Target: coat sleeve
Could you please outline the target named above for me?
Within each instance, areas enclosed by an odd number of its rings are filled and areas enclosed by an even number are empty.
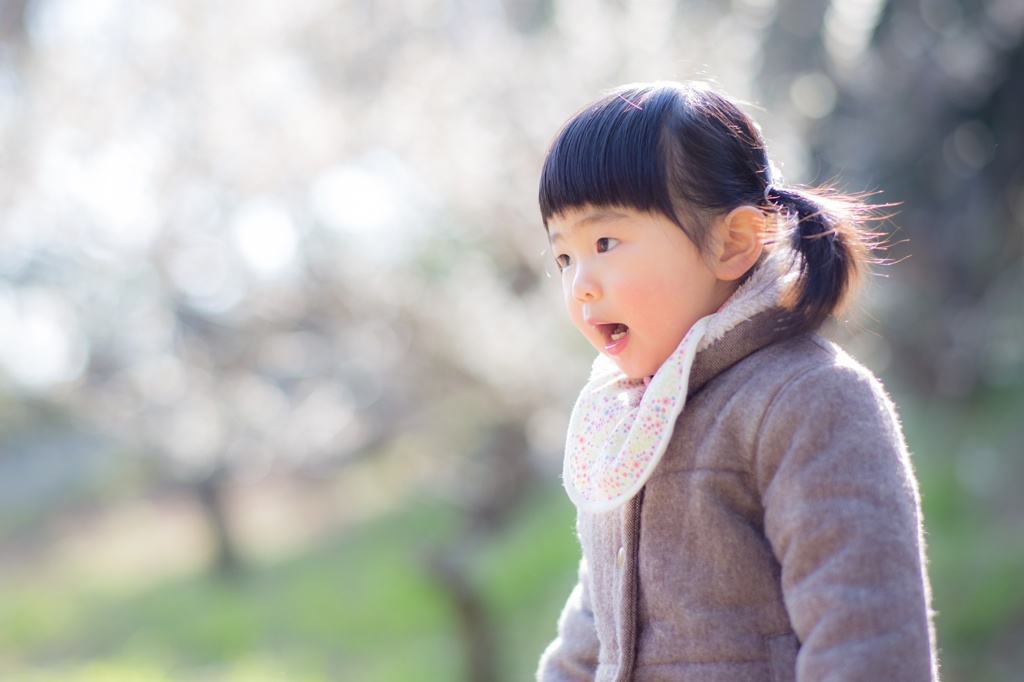
[[[783,386],[765,415],[758,442],[756,471],[765,511],[765,532],[782,567],[783,598],[801,645],[797,659],[797,681],[937,681],[937,669],[918,490],[895,410],[876,379],[860,366],[839,363],[805,373]]]
[[[589,574],[585,560],[580,560],[579,581],[571,593],[559,618],[557,638],[547,647],[541,658],[537,675],[538,682],[594,682],[598,660],[599,646],[590,599],[590,587]]]

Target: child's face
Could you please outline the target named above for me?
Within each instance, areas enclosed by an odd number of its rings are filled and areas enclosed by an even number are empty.
[[[731,293],[730,282],[721,282],[683,231],[665,216],[614,207],[584,207],[553,216],[548,222],[553,252],[561,270],[564,298],[570,318],[596,349],[612,358],[627,376],[637,379],[653,375],[680,343],[684,335],[699,318],[715,312]]]

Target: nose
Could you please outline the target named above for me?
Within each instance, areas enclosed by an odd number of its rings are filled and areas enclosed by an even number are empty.
[[[581,263],[577,263],[573,274],[572,285],[572,295],[577,301],[584,302],[592,302],[601,299],[601,288],[599,280],[593,267],[588,267]]]

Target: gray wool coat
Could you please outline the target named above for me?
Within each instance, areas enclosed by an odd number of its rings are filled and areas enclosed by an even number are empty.
[[[778,340],[778,311],[769,310],[743,322],[696,357],[690,379],[688,400],[663,458],[639,495],[609,513],[578,513],[577,530],[583,553],[578,581],[559,619],[558,636],[540,659],[539,682],[766,682],[827,680],[876,682],[938,680],[917,486],[894,408],[875,377],[834,345],[813,334]]]

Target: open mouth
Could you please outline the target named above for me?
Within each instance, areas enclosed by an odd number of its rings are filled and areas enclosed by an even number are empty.
[[[598,327],[604,336],[606,341],[605,346],[607,350],[611,350],[619,345],[622,340],[628,335],[629,329],[627,325],[620,323],[610,323],[606,324],[602,324]]]

